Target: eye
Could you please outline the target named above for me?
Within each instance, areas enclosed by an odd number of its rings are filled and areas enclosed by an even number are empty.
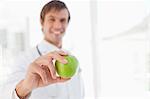
[[[54,18],[50,18],[49,21],[50,22],[54,22],[56,20]]]
[[[60,21],[61,23],[65,23],[66,21],[66,19],[61,19]]]

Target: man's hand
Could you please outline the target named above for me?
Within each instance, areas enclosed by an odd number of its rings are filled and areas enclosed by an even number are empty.
[[[66,79],[56,76],[56,73],[55,68],[53,64],[53,60],[57,60],[65,64],[66,62],[67,64],[67,61],[63,56],[68,54],[62,51],[53,51],[55,52],[51,52],[38,58],[29,65],[27,73],[25,79],[20,82],[16,87],[16,89],[18,96],[19,96],[23,97],[27,95],[31,92],[32,92],[32,90],[37,88],[42,87],[55,83],[68,81],[70,79]]]

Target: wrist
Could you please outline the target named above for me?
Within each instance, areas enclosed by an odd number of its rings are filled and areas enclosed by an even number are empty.
[[[26,99],[27,96],[28,98],[29,94],[30,96],[31,90],[26,87],[26,84],[24,84],[24,80],[20,81],[17,85],[15,89],[17,96],[21,99]]]

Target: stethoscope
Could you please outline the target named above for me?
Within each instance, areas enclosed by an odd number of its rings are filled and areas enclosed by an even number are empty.
[[[38,45],[37,44],[36,49],[37,51],[40,56],[42,56],[42,54],[39,49]]]

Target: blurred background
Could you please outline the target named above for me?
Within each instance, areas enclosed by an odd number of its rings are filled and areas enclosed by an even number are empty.
[[[82,71],[82,75],[84,80],[85,90],[85,99],[150,99],[150,0],[63,0],[67,5],[70,11],[71,15],[71,21],[67,30],[66,34],[64,38],[64,48],[70,51],[78,57]],[[13,57],[18,55],[19,53],[35,46],[42,40],[43,36],[40,25],[40,13],[41,9],[45,3],[50,0],[0,0],[0,87],[7,79],[7,75],[12,72],[9,68],[13,61]]]

